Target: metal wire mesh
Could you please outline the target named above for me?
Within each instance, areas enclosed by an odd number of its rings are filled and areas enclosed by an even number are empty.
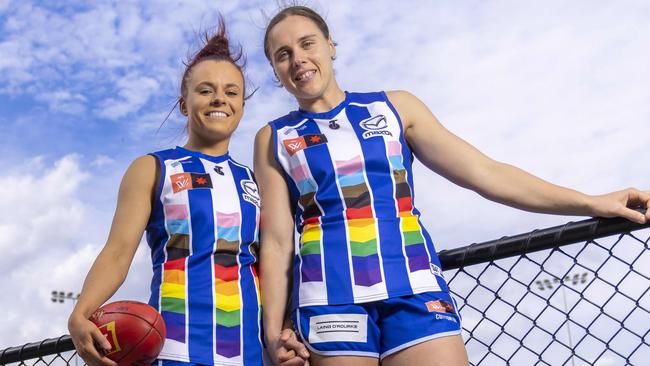
[[[650,328],[650,254],[648,250],[650,230],[643,230],[638,232],[623,234],[577,244],[466,267],[445,273],[459,305],[470,363],[476,365],[650,365],[650,345],[647,338]]]
[[[620,219],[592,219],[482,243],[439,253],[443,268],[453,268],[444,272],[459,306],[470,364],[476,366],[517,365],[650,365],[650,249],[650,224],[639,225]],[[68,335],[0,350],[0,365],[50,366],[83,365],[83,360],[77,357]]]
[[[58,353],[51,355],[45,355],[34,359],[22,361],[11,365],[26,366],[62,366],[71,365],[69,366],[85,365],[82,359],[81,359],[76,356],[76,352],[72,351],[67,351],[69,352]]]
[[[68,334],[54,339],[46,339],[39,342],[31,343],[16,347],[11,347],[0,351],[0,365],[25,366],[75,366],[84,365],[83,360],[77,356],[70,338]]]

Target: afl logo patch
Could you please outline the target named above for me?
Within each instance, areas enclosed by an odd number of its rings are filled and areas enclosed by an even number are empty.
[[[258,207],[260,207],[260,200],[258,188],[255,182],[251,180],[243,180],[240,183],[243,191],[242,196],[244,200],[253,204]]]
[[[387,130],[388,124],[385,115],[378,115],[363,120],[359,123],[360,127],[367,131],[362,134],[363,139],[367,139],[371,137],[384,135],[387,136],[392,136],[391,132]]]
[[[293,155],[297,152],[309,147],[328,143],[327,138],[324,134],[308,134],[301,136],[295,138],[283,140],[282,142],[284,146],[286,151],[291,155]]]

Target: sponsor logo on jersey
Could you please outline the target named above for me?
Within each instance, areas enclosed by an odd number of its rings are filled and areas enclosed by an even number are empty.
[[[430,263],[430,269],[432,273],[433,274],[439,277],[444,278],[443,272],[441,268],[435,264],[434,263]]]
[[[224,175],[223,168],[223,167],[216,165],[214,167],[214,171],[218,174],[222,176]]]
[[[308,147],[319,145],[327,143],[327,137],[323,134],[308,134],[301,136],[285,140],[282,141],[286,151],[291,155],[293,155],[297,152],[302,150]]]
[[[183,158],[173,162],[171,165],[171,167],[177,167],[183,164],[189,163],[193,162],[192,161],[190,157],[185,157]]]
[[[284,135],[287,135],[294,131],[300,131],[306,128],[307,128],[307,124],[302,124],[302,125],[295,127],[288,128],[284,131]]]
[[[376,136],[392,136],[392,133],[388,129],[388,124],[385,115],[377,115],[363,120],[358,124],[366,131],[361,135],[365,139]]]
[[[252,203],[258,207],[260,207],[260,200],[258,188],[255,182],[251,180],[243,180],[240,182],[243,192],[242,198],[248,202]]]
[[[305,148],[306,145],[304,141],[304,137],[300,137],[284,140],[283,141],[283,146],[284,144],[286,150],[290,155],[294,155],[297,152]]]
[[[330,120],[328,125],[330,129],[331,129],[335,130],[340,128],[340,126],[337,122],[337,119],[332,119],[334,120]]]
[[[449,303],[443,300],[436,300],[434,301],[429,301],[425,303],[426,306],[428,311],[431,312],[444,313],[448,313],[455,314],[455,312],[453,306]]]
[[[309,325],[310,329],[308,338],[310,343],[333,342],[367,342],[367,332],[368,314],[328,314],[324,315],[312,316],[309,320]]]
[[[441,314],[436,313],[434,317],[438,320],[445,320],[450,321],[456,323],[458,322],[456,318],[452,316]]]
[[[171,175],[172,189],[174,193],[177,193],[185,190],[201,188],[212,188],[212,183],[210,175],[207,173],[186,173],[179,173]]]

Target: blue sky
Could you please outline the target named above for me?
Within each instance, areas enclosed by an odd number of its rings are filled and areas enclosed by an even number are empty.
[[[0,187],[0,263],[5,271],[0,286],[3,292],[3,325],[0,329],[0,348],[66,333],[66,316],[72,306],[52,304],[49,299],[51,290],[79,291],[87,270],[106,239],[120,177],[132,159],[147,152],[184,143],[182,117],[176,110],[161,129],[157,130],[177,97],[183,61],[196,47],[196,32],[215,25],[218,10],[225,16],[232,37],[242,43],[248,56],[248,77],[260,90],[247,104],[244,118],[230,148],[233,156],[245,164],[251,164],[253,134],[268,121],[296,107],[285,91],[273,85],[273,75],[261,51],[265,13],[272,13],[276,6],[264,1],[149,1],[41,2],[0,0]],[[593,194],[634,186],[648,189],[647,141],[650,130],[650,5],[643,1],[549,1],[431,2],[379,0],[365,3],[341,1],[311,2],[327,19],[339,48],[335,66],[340,85],[347,90],[363,91],[405,89],[419,96],[448,128],[494,158],[517,165],[548,180]],[[416,165],[416,202],[439,249],[450,248],[566,222],[569,218],[524,213],[486,201],[473,193],[460,188]],[[147,299],[149,249],[141,246],[128,279],[116,297]]]

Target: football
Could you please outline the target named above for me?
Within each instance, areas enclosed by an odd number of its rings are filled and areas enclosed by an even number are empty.
[[[107,357],[122,366],[148,366],[156,359],[162,348],[166,335],[165,325],[161,316],[154,308],[147,304],[134,301],[118,301],[101,306],[91,315],[90,319],[100,330],[111,345],[111,350],[104,353]]]

